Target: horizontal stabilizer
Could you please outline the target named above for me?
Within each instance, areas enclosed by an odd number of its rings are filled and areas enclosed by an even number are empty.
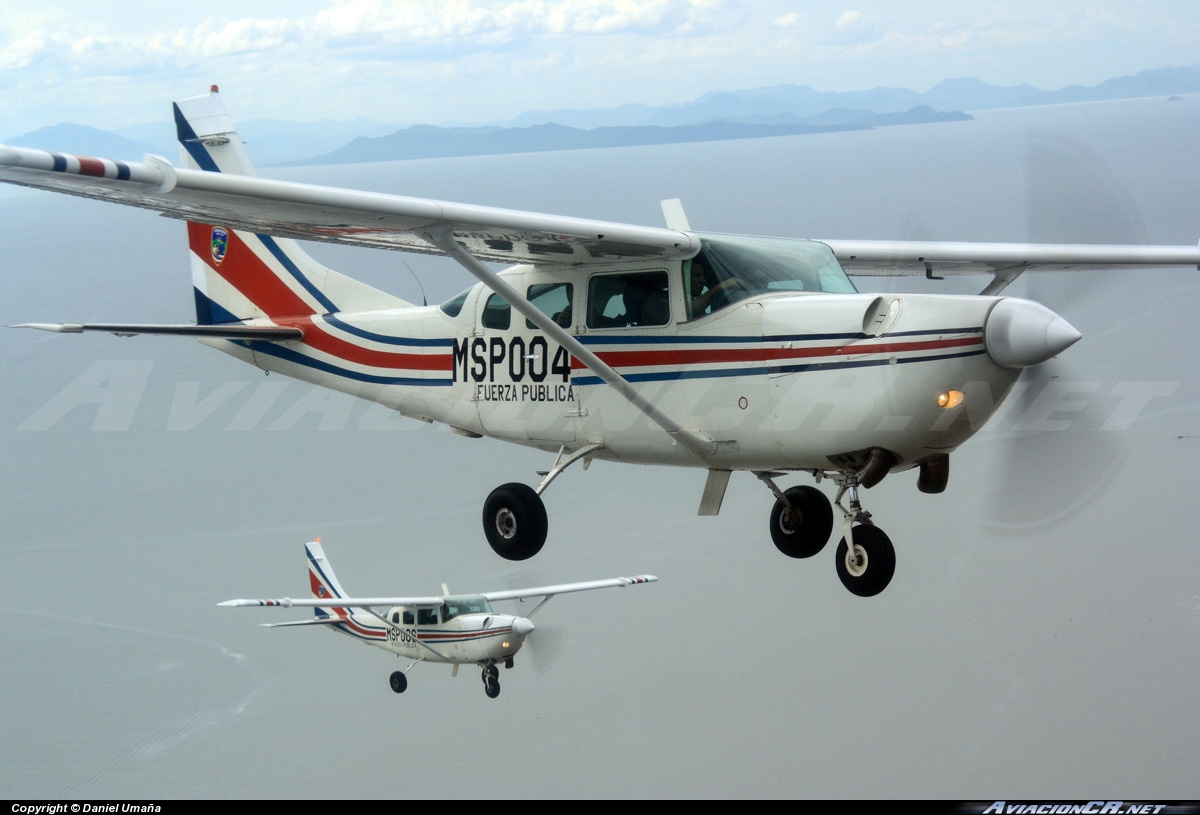
[[[28,323],[10,326],[14,328],[28,328],[59,333],[81,333],[87,331],[105,332],[121,336],[132,336],[141,334],[187,336],[255,341],[303,340],[303,331],[298,327],[245,325],[197,325],[191,324],[175,325],[131,324],[56,324]]]
[[[304,620],[279,623],[266,623],[260,624],[264,627],[282,627],[297,626],[320,625],[328,625],[344,621],[340,618],[336,617],[316,617],[318,618]]]

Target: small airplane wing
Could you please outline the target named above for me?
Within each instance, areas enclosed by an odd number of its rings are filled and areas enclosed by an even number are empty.
[[[916,241],[823,240],[832,250],[845,271],[852,276],[875,276],[924,275],[933,279],[947,275],[992,274],[995,279],[982,293],[996,294],[1024,271],[1081,271],[1088,270],[1196,266],[1200,269],[1200,246],[1047,244]]]
[[[173,218],[212,223],[274,236],[424,253],[442,253],[442,249],[427,240],[426,233],[448,234],[475,258],[500,262],[563,265],[631,259],[691,257],[699,248],[699,239],[690,232],[512,210],[175,167],[162,157],[146,156],[143,162],[125,162],[0,145],[0,181],[145,208]]]
[[[268,599],[238,599],[221,602],[217,605],[224,607],[308,607],[337,608],[369,608],[379,606],[406,606],[416,608],[433,608],[443,606],[446,598],[438,596],[426,596],[424,597],[395,597],[349,598],[335,597],[294,599],[290,598]]]
[[[560,594],[612,587],[624,587],[652,582],[656,582],[658,578],[652,575],[641,575],[632,577],[620,577],[602,580],[554,585],[532,588],[483,593],[483,596],[490,601],[499,600],[521,599],[531,597],[550,597]]]

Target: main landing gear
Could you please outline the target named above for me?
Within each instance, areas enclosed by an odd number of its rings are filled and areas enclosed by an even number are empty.
[[[559,474],[576,461],[584,459],[585,470],[588,465],[588,457],[603,445],[596,443],[587,445],[564,458],[565,446],[561,447],[552,470],[539,473],[544,478],[536,489],[517,482],[502,485],[491,491],[484,504],[482,517],[485,535],[490,545],[497,554],[506,559],[516,561],[529,559],[538,553],[544,545],[548,530],[548,520],[541,494]]]
[[[777,499],[770,516],[770,528],[773,542],[782,553],[794,558],[810,558],[822,550],[830,538],[833,527],[833,508],[835,504],[843,516],[843,534],[836,551],[835,562],[838,575],[844,586],[855,595],[865,597],[877,595],[885,589],[894,575],[895,555],[893,546],[887,535],[873,524],[870,513],[862,508],[858,495],[860,481],[857,473],[838,472],[831,476],[838,485],[838,492],[833,505],[816,487],[806,486],[793,487],[782,493],[772,480],[776,473],[755,473],[773,491]],[[842,499],[849,498],[849,509],[843,506]]]

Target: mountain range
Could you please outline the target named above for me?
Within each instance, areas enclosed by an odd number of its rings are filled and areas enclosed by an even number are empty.
[[[686,103],[658,106],[631,104],[610,108],[527,111],[508,121],[482,126],[434,126],[422,124],[380,122],[366,118],[344,121],[297,122],[259,118],[239,123],[239,130],[259,165],[320,164],[688,142],[787,135],[969,119],[964,111],[1200,93],[1200,65],[1151,69],[1088,87],[1073,85],[1047,92],[1028,85],[996,86],[971,78],[947,79],[925,92],[885,87],[849,92],[821,92],[807,86],[787,84],[736,91],[712,91]],[[8,144],[134,160],[148,152],[175,156],[173,125],[165,121],[109,132],[67,122],[3,139]]]

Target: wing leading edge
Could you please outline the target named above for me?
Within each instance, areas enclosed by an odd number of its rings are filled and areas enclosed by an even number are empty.
[[[449,230],[456,242],[478,259],[501,262],[564,265],[639,259],[691,257],[699,248],[699,239],[690,232],[457,203],[174,167],[163,158],[147,156],[143,162],[124,162],[0,145],[0,181],[149,209],[174,218],[211,223],[273,236],[423,253],[442,253],[422,233]]]

